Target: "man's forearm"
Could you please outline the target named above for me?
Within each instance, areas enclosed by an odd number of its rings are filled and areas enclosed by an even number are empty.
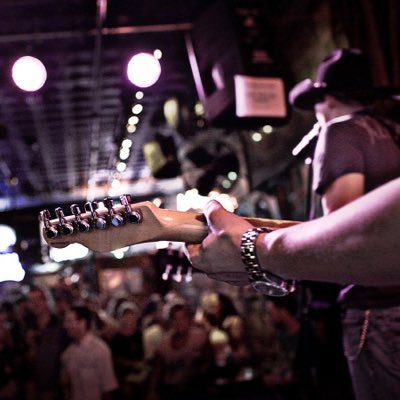
[[[280,229],[267,235],[263,235],[257,245],[257,253],[262,265],[266,269],[283,277],[301,280],[313,280],[366,285],[387,285],[400,283],[400,178],[385,185],[325,217],[288,228]]]

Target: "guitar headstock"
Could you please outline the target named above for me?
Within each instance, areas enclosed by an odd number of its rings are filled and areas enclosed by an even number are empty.
[[[73,243],[79,243],[94,251],[105,252],[131,245],[162,240],[198,243],[206,236],[207,230],[203,216],[197,213],[187,213],[161,209],[149,201],[132,204],[130,195],[121,195],[120,204],[114,205],[112,198],[105,198],[102,203],[86,202],[83,212],[77,204],[71,204],[71,215],[65,215],[61,208],[55,208],[56,219],[52,219],[49,210],[44,210],[40,212],[41,229],[44,239],[50,246],[61,248]]]

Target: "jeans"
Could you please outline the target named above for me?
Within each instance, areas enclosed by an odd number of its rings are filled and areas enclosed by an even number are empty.
[[[355,396],[357,400],[400,400],[400,306],[387,308],[366,310],[354,309],[347,309],[343,319],[343,343],[351,377]]]

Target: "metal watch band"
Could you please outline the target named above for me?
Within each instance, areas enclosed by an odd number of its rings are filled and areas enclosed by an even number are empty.
[[[271,273],[262,270],[256,255],[256,241],[259,235],[259,234],[272,232],[272,229],[264,227],[258,227],[247,230],[242,236],[240,249],[241,253],[241,257],[248,274],[249,280],[256,291],[272,296],[284,296],[291,292],[295,289],[295,285],[294,281],[287,281]]]

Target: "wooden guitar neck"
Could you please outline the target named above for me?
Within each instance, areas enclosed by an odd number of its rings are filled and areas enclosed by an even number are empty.
[[[51,219],[49,210],[43,210],[40,214],[40,219],[42,223],[42,234],[48,245],[56,247],[64,247],[72,243],[79,243],[94,251],[106,252],[127,246],[145,242],[166,241],[175,241],[189,243],[199,243],[206,237],[208,230],[204,215],[200,213],[176,211],[159,208],[150,202],[130,204],[130,197],[121,197],[121,204],[114,206],[110,200],[104,201],[105,207],[98,208],[96,203],[86,203],[85,207],[86,211],[82,213],[77,205],[71,205],[72,215],[65,216],[60,208],[56,208],[57,219]],[[294,221],[252,218],[244,218],[254,226],[264,226],[274,229],[290,226],[299,223]]]

